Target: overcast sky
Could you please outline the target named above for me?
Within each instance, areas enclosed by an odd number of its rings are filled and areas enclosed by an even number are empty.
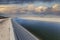
[[[60,0],[0,0],[0,4],[5,3],[28,3],[31,2],[29,3],[38,2],[36,1],[41,2],[60,2]]]
[[[24,14],[25,15],[25,14],[29,14],[30,15],[30,14],[33,14],[33,15],[36,14],[37,15],[37,14],[40,15],[40,13],[42,12],[42,9],[46,13],[46,10],[49,9],[49,12],[48,13],[52,12],[53,13],[51,10],[53,10],[54,11],[54,13],[57,13],[57,12],[55,12],[57,8],[59,12],[60,11],[60,9],[59,9],[60,5],[59,5],[60,3],[59,2],[60,2],[60,0],[8,0],[6,1],[6,0],[0,0],[0,13],[3,13],[3,14],[18,14],[18,15],[20,14],[21,15],[21,14]],[[6,4],[4,2],[10,2],[11,4],[9,4],[8,3]],[[19,3],[19,4],[16,4],[16,3]],[[60,12],[58,13],[60,15]],[[51,8],[50,10],[49,8]],[[1,5],[1,4],[3,4]],[[15,3],[15,4],[14,3]]]

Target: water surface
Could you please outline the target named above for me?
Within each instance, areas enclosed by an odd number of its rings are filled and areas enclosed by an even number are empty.
[[[56,22],[52,22],[42,21],[33,20],[21,19],[15,19],[18,23],[28,30],[33,34],[40,39],[45,40],[60,40],[60,23]]]

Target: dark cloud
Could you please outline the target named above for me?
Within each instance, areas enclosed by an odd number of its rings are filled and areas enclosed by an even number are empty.
[[[25,2],[29,2],[40,1],[46,2],[55,1],[53,0],[15,0],[18,1]]]
[[[60,2],[60,0],[0,0],[0,4],[5,3],[24,3],[33,2],[37,1],[44,2],[51,2],[55,1]]]

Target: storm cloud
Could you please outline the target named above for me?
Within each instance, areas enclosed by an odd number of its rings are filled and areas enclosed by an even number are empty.
[[[43,2],[55,2],[53,1],[58,2],[60,2],[60,0],[0,0],[0,4],[3,4],[7,3],[5,4],[12,3],[16,3],[14,4],[19,3],[30,3],[28,2],[32,3],[37,1],[40,2],[38,1]]]

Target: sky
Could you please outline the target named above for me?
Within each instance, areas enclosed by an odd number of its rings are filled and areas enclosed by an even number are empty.
[[[47,15],[45,14],[52,15],[60,15],[60,2],[59,4],[60,0],[7,0],[9,1],[4,0],[6,1],[0,0],[0,14],[11,14],[15,15],[13,14],[20,15],[39,15],[37,16],[43,15]],[[7,4],[7,2],[8,2],[8,3]],[[6,4],[5,5],[5,3],[6,3]]]
[[[22,3],[26,2],[24,3],[32,2],[30,3],[38,1],[41,2],[55,2],[53,1],[59,2],[60,0],[0,0],[0,2],[12,2],[10,3],[14,2],[18,2]]]

